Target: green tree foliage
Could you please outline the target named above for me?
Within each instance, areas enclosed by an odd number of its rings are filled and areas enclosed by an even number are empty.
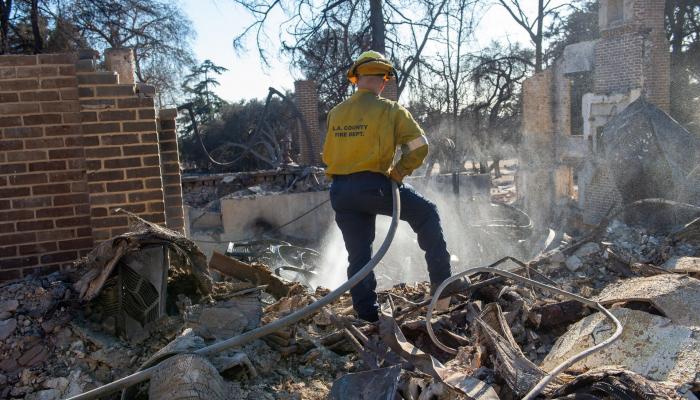
[[[562,18],[554,20],[553,22],[545,32],[544,37],[549,43],[549,47],[545,53],[545,60],[550,66],[552,62],[562,55],[565,47],[572,44],[598,39],[600,37],[598,25],[598,0],[579,0],[571,3],[572,12]]]
[[[177,5],[165,0],[0,0],[0,54],[30,54],[70,52],[87,46],[103,52],[106,48],[128,47],[134,50],[136,76],[139,81],[157,86],[160,106],[178,104],[183,73],[195,62],[190,45],[196,35],[191,23]]]
[[[218,66],[209,60],[206,60],[199,65],[191,68],[191,73],[185,77],[183,88],[184,93],[188,96],[185,102],[192,102],[196,117],[199,125],[206,125],[211,123],[220,116],[221,109],[227,102],[213,92],[214,88],[220,85],[215,76],[219,75],[229,70],[224,67]],[[193,127],[188,116],[181,120],[183,128],[182,132],[186,134],[193,131]]]

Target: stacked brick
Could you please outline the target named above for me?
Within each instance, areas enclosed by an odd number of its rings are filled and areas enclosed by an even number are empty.
[[[387,99],[394,101],[398,101],[398,92],[397,81],[395,80],[391,80],[386,83],[384,90],[382,91],[381,96]]]
[[[311,165],[311,154],[313,154],[314,165],[321,165],[321,142],[318,115],[318,95],[315,81],[298,81],[294,83],[296,95],[295,99],[296,105],[302,115],[307,126],[311,137],[311,147],[310,149],[300,121],[298,124],[298,130],[299,134],[296,139],[300,149],[300,155],[297,161],[300,165]]]
[[[148,85],[120,84],[120,77],[113,72],[95,72],[95,60],[79,59],[70,54],[31,56],[0,56],[0,280],[19,278],[28,274],[49,273],[67,266],[93,249],[95,245],[127,230],[126,216],[110,213],[114,208],[122,208],[150,221],[184,232],[184,227],[178,157],[173,110],[166,110],[160,123],[156,118],[153,87]]]
[[[126,215],[112,215],[111,210],[120,208],[136,214],[150,222],[165,224],[163,185],[161,175],[158,137],[153,97],[137,96],[135,84],[119,84],[119,75],[113,72],[94,72],[89,68],[78,68],[77,77],[80,110],[82,117],[82,131],[84,140],[88,187],[90,199],[93,236],[97,243],[127,231],[128,223]]]
[[[555,101],[553,97],[555,84],[554,70],[550,68],[527,79],[523,85],[523,140],[519,154],[519,182],[518,193],[521,197],[526,211],[533,219],[538,228],[546,225],[553,217],[553,209],[542,205],[553,204],[556,198],[556,171],[558,167],[555,150]]]
[[[175,120],[177,116],[177,109],[161,109],[159,112],[159,139],[161,166],[164,196],[166,227],[172,230],[185,234],[185,227],[182,186],[178,150],[178,146]]]
[[[612,211],[614,212],[622,203],[622,196],[609,169],[604,165],[598,165],[586,192],[586,205],[583,218],[583,223],[591,225],[596,225]]]
[[[624,92],[634,89],[641,89],[646,99],[668,113],[670,106],[670,61],[669,44],[665,37],[664,22],[664,0],[638,0],[625,5],[624,19],[616,21],[607,21],[606,8],[610,1],[601,3],[600,32],[602,38],[596,45],[595,52],[596,62],[594,82],[594,92],[599,93]]]
[[[29,56],[0,56],[0,279],[14,279],[30,273],[50,273],[84,255],[93,248],[89,198],[87,185],[75,70],[75,56],[68,54]]]
[[[525,163],[524,167],[533,164],[538,170],[544,164],[551,164],[555,162],[555,152],[554,148],[555,132],[554,87],[554,70],[550,68],[527,79],[523,85],[523,145],[526,150],[522,152],[521,162]]]

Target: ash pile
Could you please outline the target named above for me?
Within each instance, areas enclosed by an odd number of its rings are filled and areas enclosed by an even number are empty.
[[[0,284],[0,399],[66,399],[155,366],[150,379],[103,398],[118,399],[400,399],[413,400],[482,399],[695,399],[700,390],[700,220],[671,231],[657,231],[610,219],[567,244],[525,263],[509,257],[489,266],[507,271],[470,273],[472,284],[467,291],[431,301],[428,284],[397,285],[378,294],[383,306],[379,324],[369,324],[354,317],[348,294],[296,323],[255,340],[209,356],[201,355],[204,348],[272,323],[314,303],[331,291],[281,279],[267,266],[249,258],[243,261],[217,253],[208,261],[191,240],[130,215],[131,230],[102,244],[72,269]],[[577,360],[571,358],[601,344],[610,345]],[[313,270],[302,261],[296,271]]]

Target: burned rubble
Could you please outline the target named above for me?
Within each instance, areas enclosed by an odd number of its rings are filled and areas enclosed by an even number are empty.
[[[150,381],[124,389],[121,399],[173,398],[173,391],[215,399],[339,399],[378,398],[379,394],[402,399],[521,399],[565,359],[612,336],[614,329],[601,313],[585,304],[519,281],[486,273],[474,273],[469,291],[439,300],[427,329],[428,286],[400,284],[379,293],[383,312],[379,324],[366,324],[354,317],[348,295],[299,322],[253,341],[206,358],[195,351],[283,318],[317,301],[330,291],[282,279],[266,266],[248,258],[245,262],[216,253],[208,265],[193,243],[182,236],[130,215],[132,230],[101,245],[73,269],[1,283],[0,290],[0,380],[0,397],[14,399],[67,399],[153,366],[157,367]],[[623,324],[622,336],[608,348],[572,365],[548,383],[538,395],[552,398],[621,399],[693,399],[700,389],[697,335],[700,321],[690,310],[700,305],[697,276],[700,248],[697,235],[685,234],[686,240],[675,240],[678,232],[658,231],[613,220],[607,227],[598,227],[572,242],[508,271],[605,305]],[[105,307],[104,298],[116,289],[118,307]],[[157,273],[146,274],[138,265],[149,264]],[[455,350],[453,354],[442,349],[441,344]]]
[[[182,179],[183,183],[183,202],[189,206],[211,210],[221,209],[216,204],[217,200],[227,196],[240,197],[258,195],[270,195],[290,193],[299,193],[329,189],[329,182],[322,168],[310,166],[308,167],[288,167],[287,169],[267,170],[210,175],[184,175]]]

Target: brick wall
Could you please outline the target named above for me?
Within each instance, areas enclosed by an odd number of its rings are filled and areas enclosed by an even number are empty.
[[[651,103],[656,105],[668,114],[670,111],[670,60],[669,43],[666,38],[664,29],[656,29],[645,36],[643,61],[644,67],[644,81],[643,92],[645,99]]]
[[[310,149],[300,121],[298,124],[298,129],[299,135],[296,139],[300,149],[300,154],[299,159],[295,161],[301,165],[311,165],[311,158],[310,154],[313,153],[315,165],[321,165],[321,155],[322,149],[320,145],[321,141],[319,129],[318,112],[318,102],[317,85],[315,81],[295,81],[295,102],[297,107],[302,115],[309,130],[312,144],[312,148]]]
[[[386,84],[384,89],[381,94],[381,96],[387,99],[394,101],[398,101],[398,89],[397,84],[395,79],[393,80],[389,80]]]
[[[594,80],[594,91],[598,93],[627,92],[633,89],[641,89],[646,100],[658,106],[664,111],[669,112],[670,104],[670,63],[669,44],[665,36],[663,21],[664,0],[634,0],[625,2],[625,19],[614,23],[606,23],[605,18],[606,0],[601,3],[602,10],[600,31],[602,39],[596,44],[595,53],[596,62]]]
[[[597,43],[595,50],[596,63],[594,81],[594,91],[598,93],[602,93],[627,90],[641,87],[641,83],[643,68],[642,62],[643,44],[643,39],[642,35],[634,34],[627,34],[627,35],[612,37]]]
[[[536,227],[548,226],[553,217],[551,204],[555,201],[556,173],[557,163],[555,150],[556,136],[555,132],[556,94],[556,86],[554,70],[550,68],[525,80],[523,87],[523,137],[519,152],[518,183],[516,190],[526,212],[531,216]]]
[[[39,268],[41,273],[49,273],[87,253],[93,246],[82,134],[81,130],[74,55],[42,55],[38,56],[0,56],[0,244],[0,279],[18,278]]]
[[[624,19],[616,22],[606,21],[606,8],[609,0],[602,0],[599,27],[602,39],[596,43],[595,52],[594,92],[603,94],[620,93],[633,93],[638,89],[646,100],[669,113],[670,105],[670,65],[669,44],[665,37],[664,24],[664,0],[625,0]],[[583,223],[596,225],[612,208],[621,205],[622,198],[607,167],[597,164],[591,164],[587,168],[592,171],[592,177],[582,190],[585,195],[581,197],[584,208]]]
[[[596,166],[594,174],[586,189],[586,203],[583,218],[583,223],[591,225],[596,225],[613,209],[619,207],[622,203],[622,196],[615,183],[612,175],[607,167],[601,164]]]
[[[640,32],[646,29],[664,30],[664,14],[665,0],[624,0],[624,15],[623,19],[612,21],[608,14],[608,7],[612,0],[601,0],[599,8],[599,31],[602,38],[606,38],[631,33]]]
[[[169,204],[167,225],[181,231],[184,226],[181,195],[178,209],[177,192],[180,180],[174,131],[174,119],[163,118],[159,135],[151,87],[131,84],[120,84],[120,76],[112,72],[96,72],[94,59],[78,59],[72,54],[31,56],[0,56],[0,244],[0,279],[14,279],[30,273],[49,273],[68,265],[91,250],[94,245],[127,229],[127,217],[109,214],[111,209],[120,207],[133,212],[147,220],[166,225],[166,204]]]
[[[159,137],[161,168],[164,193],[165,215],[167,228],[185,234],[185,228],[182,187],[179,161],[178,146],[175,120],[177,116],[177,109],[161,109],[159,112],[159,129],[158,133]]]
[[[159,148],[153,97],[137,96],[135,84],[119,84],[119,75],[113,72],[96,72],[79,70],[77,76],[84,141],[86,150],[85,155],[91,209],[93,237],[97,243],[127,231],[127,217],[123,215],[112,215],[109,210],[121,208],[136,214],[151,222],[165,224],[163,185],[161,176]]]

